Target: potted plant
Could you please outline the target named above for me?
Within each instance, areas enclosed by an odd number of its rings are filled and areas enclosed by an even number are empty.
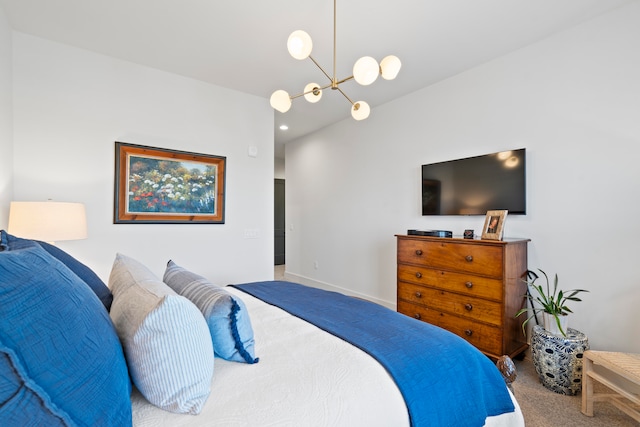
[[[558,289],[558,276],[556,273],[552,288],[548,276],[543,270],[538,269],[544,277],[546,281],[546,285],[538,284],[535,282],[540,278],[537,274],[531,271],[527,271],[527,279],[523,279],[528,285],[528,289],[525,297],[531,304],[531,308],[526,307],[520,310],[516,314],[517,317],[531,310],[531,314],[522,324],[523,331],[525,331],[525,325],[534,317],[538,323],[537,313],[542,313],[543,321],[543,327],[551,333],[560,334],[566,338],[567,322],[566,324],[567,315],[573,312],[567,306],[568,301],[580,302],[582,300],[576,296],[580,293],[589,291],[582,289],[576,289],[565,291]],[[534,280],[527,280],[532,276]]]

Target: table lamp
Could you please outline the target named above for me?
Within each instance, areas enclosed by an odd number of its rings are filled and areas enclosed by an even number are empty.
[[[87,239],[87,225],[85,207],[83,203],[74,203],[46,201],[44,202],[10,202],[10,208],[8,226],[8,232],[18,237],[43,241],[50,243],[57,241]]]

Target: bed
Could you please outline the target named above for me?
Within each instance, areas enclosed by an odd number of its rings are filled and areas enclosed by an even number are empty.
[[[0,303],[3,319],[0,339],[0,419],[3,425],[54,425],[215,426],[525,426],[520,408],[494,363],[459,337],[367,301],[287,282],[271,281],[219,287],[170,260],[161,279],[133,258],[118,253],[107,285],[76,259],[45,243],[18,239],[2,231],[0,246]]]

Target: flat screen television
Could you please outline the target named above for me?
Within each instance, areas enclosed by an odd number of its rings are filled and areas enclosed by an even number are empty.
[[[508,214],[526,214],[526,175],[525,170],[526,148],[501,152],[454,160],[422,165],[422,215],[485,215],[488,210],[508,210]]]

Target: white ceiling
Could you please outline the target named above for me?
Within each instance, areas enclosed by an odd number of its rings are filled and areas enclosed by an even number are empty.
[[[329,74],[333,75],[333,2],[329,0],[230,0],[225,2],[208,0],[0,0],[11,26],[15,30],[233,89],[268,99],[274,90],[281,89],[297,95],[309,81],[325,85],[329,79],[309,60],[299,61],[289,57],[285,42],[292,31],[302,28],[311,35],[315,46],[312,55]],[[378,60],[392,53],[401,59],[403,66],[397,79],[393,81],[379,79],[372,86],[362,87],[352,80],[340,86],[353,101],[364,100],[374,107],[439,81],[635,0],[337,0],[337,27],[336,78],[350,77],[353,64],[361,56],[372,56]],[[286,142],[350,116],[350,105],[338,92],[326,90],[320,103],[310,104],[302,99],[295,99],[291,110],[284,114],[275,111],[276,155]],[[280,124],[288,124],[289,130],[285,132],[279,130]]]

